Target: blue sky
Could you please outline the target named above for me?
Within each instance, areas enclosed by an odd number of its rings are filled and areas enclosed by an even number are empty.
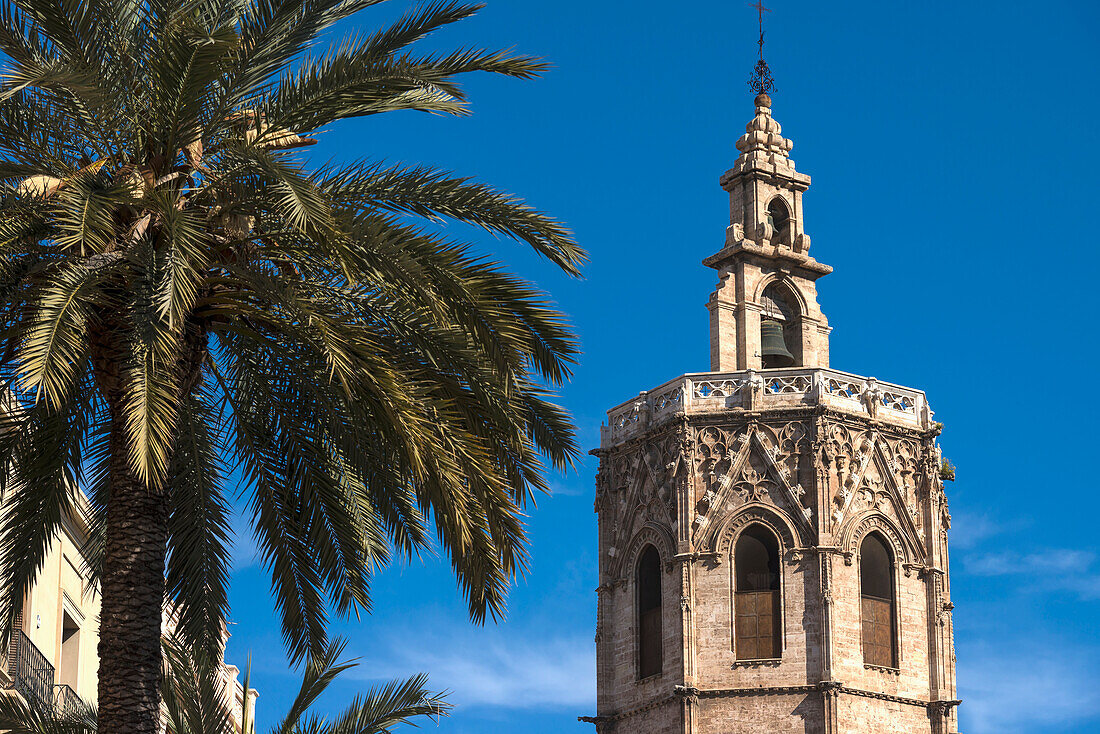
[[[820,304],[832,323],[832,366],[925,390],[946,429],[941,444],[960,472],[948,490],[954,519],[952,564],[962,728],[966,734],[1100,731],[1100,551],[1092,392],[1098,383],[1092,248],[1100,151],[1095,132],[1098,6],[1091,2],[901,3],[773,0],[767,54],[778,85],[773,112],[795,144],[791,157],[815,180],[805,199],[805,223],[817,258],[837,269],[819,283]],[[716,180],[736,159],[734,144],[753,112],[745,81],[754,61],[756,17],[746,2],[706,0],[690,3],[492,0],[482,14],[441,34],[437,44],[509,47],[548,58],[556,68],[534,83],[479,77],[470,83],[475,115],[462,119],[392,114],[340,126],[310,152],[320,160],[355,157],[435,164],[513,191],[568,222],[592,256],[583,281],[568,280],[518,246],[483,237],[484,247],[551,292],[579,330],[586,354],[561,399],[575,416],[585,450],[596,445],[605,409],[679,374],[708,368],[706,300],[716,276],[699,261],[721,247],[728,203]],[[426,670],[458,707],[441,732],[592,732],[575,717],[594,712],[595,461],[587,458],[530,512],[533,566],[511,595],[509,618],[502,624],[473,628],[448,570],[436,560],[386,570],[376,581],[374,614],[337,625],[363,663],[320,702],[329,711],[378,679]],[[297,678],[286,664],[266,579],[243,541],[233,576],[230,660],[240,663],[252,652],[261,726],[271,725],[284,711]],[[359,19],[362,28],[403,11],[410,3],[394,0]]]

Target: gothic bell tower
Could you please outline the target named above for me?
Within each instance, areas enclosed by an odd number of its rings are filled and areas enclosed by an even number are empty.
[[[923,391],[829,368],[829,324],[818,306],[816,281],[832,270],[811,257],[801,201],[811,182],[790,160],[792,145],[772,116],[771,81],[762,53],[752,80],[755,114],[737,143],[738,159],[719,181],[730,198],[730,221],[722,248],[703,262],[718,271],[719,282],[710,300],[711,371],[684,374],[610,409],[601,437],[595,506],[599,527],[599,573],[597,624],[597,712],[589,720],[600,734],[957,734],[957,704],[947,539],[950,522],[936,437],[941,433]]]

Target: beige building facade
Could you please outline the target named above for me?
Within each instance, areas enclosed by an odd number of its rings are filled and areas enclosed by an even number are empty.
[[[730,221],[722,249],[703,262],[718,271],[719,282],[710,299],[711,371],[683,375],[611,409],[601,438],[595,507],[599,523],[599,572],[597,634],[597,716],[587,718],[599,733],[758,734],[956,733],[957,704],[947,539],[950,520],[941,473],[939,431],[923,391],[831,369],[829,362],[829,325],[817,302],[816,280],[832,271],[812,257],[801,204],[811,179],[796,169],[767,93],[755,98],[755,114],[737,144],[740,156],[720,182],[730,198]]]
[[[0,686],[21,696],[29,705],[66,707],[78,700],[95,702],[97,689],[99,595],[95,586],[89,583],[80,549],[87,535],[87,510],[85,497],[79,495],[81,506],[78,512],[63,518],[61,530],[51,544],[35,583],[24,598],[22,612],[17,617],[8,652],[7,663],[0,672]]]
[[[31,707],[63,710],[81,701],[96,704],[97,692],[100,596],[96,585],[89,580],[81,549],[87,539],[89,510],[86,497],[78,493],[76,511],[63,518],[61,529],[51,544],[44,563],[31,589],[24,597],[23,606],[11,635],[6,663],[0,667],[0,695],[16,695]],[[246,692],[240,681],[240,671],[236,666],[224,665],[221,672],[221,682],[236,732],[241,733],[245,706],[254,711],[257,693],[253,688]],[[175,619],[167,607],[161,624],[168,633],[175,628]]]

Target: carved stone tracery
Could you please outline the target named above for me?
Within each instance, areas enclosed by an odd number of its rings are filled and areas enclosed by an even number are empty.
[[[710,426],[697,429],[694,454],[696,473],[700,480],[692,545],[702,552],[712,552],[717,544],[718,528],[747,505],[767,506],[784,519],[784,523],[799,528],[792,536],[791,546],[806,544],[812,536],[810,497],[801,482],[803,464],[807,462],[808,440],[806,426],[800,422],[789,422],[774,426],[750,422],[739,431]]]
[[[761,524],[770,530],[778,539],[781,556],[799,547],[794,531],[787,521],[775,508],[759,505],[744,508],[722,525],[715,534],[715,541],[712,549],[719,559],[729,556],[741,532],[751,524]]]
[[[865,536],[872,532],[879,532],[891,546],[896,564],[911,565],[922,559],[923,555],[919,548],[912,548],[910,543],[904,541],[904,535],[889,518],[878,512],[872,512],[856,519],[848,525],[842,541],[842,547],[845,551],[845,563],[850,566],[858,553],[860,544]]]
[[[682,452],[680,436],[674,431],[667,431],[650,439],[615,453],[607,459],[606,482],[611,496],[601,506],[602,520],[610,529],[610,545],[606,561],[610,578],[620,579],[628,575],[637,554],[646,542],[652,542],[659,551],[664,562],[669,563],[676,552],[675,525],[677,502],[677,488],[688,468]]]

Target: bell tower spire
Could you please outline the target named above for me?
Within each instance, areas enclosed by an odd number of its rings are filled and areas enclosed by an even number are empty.
[[[763,51],[765,35],[763,24],[764,12],[772,12],[759,1],[751,6],[758,10],[759,30],[758,46],[759,50],[759,57],[749,81],[749,88],[757,95],[775,92],[774,81],[765,60]]]
[[[775,90],[774,81],[763,55],[763,14],[769,10],[757,2],[760,21],[759,57],[748,84],[755,95],[755,115],[736,144],[739,155],[733,167],[720,177],[720,184],[730,197],[730,221],[723,249],[702,261],[719,272],[719,282],[707,305],[710,312],[711,371],[722,371],[796,366],[828,367],[828,322],[818,307],[815,281],[833,270],[809,256],[810,238],[804,231],[802,195],[810,186],[810,176],[797,171],[789,155],[794,143],[783,136],[780,124],[773,118],[771,93]]]
[[[731,200],[724,246],[703,262],[718,271],[719,281],[710,300],[712,369],[678,376],[612,407],[601,430],[595,504],[598,517],[599,579],[596,614],[597,716],[584,717],[601,734],[744,734],[759,732],[814,734],[959,734],[948,546],[949,514],[939,445],[940,429],[923,391],[829,368],[829,326],[817,303],[816,281],[832,269],[810,257],[801,204],[811,178],[797,171],[790,155],[793,145],[772,115],[773,82],[762,52],[764,7],[758,4],[761,52],[750,82],[756,113],[735,145],[740,155],[719,181]]]

